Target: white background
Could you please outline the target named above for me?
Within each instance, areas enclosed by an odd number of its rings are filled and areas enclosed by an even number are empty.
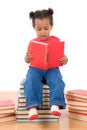
[[[53,29],[51,33],[52,35],[56,35],[58,37],[62,40],[65,40],[65,53],[67,56],[69,60],[68,64],[60,68],[63,76],[63,78],[66,84],[66,89],[76,89],[78,88],[83,89],[87,89],[87,57],[86,59],[87,53],[87,46],[86,48],[87,40],[87,7],[86,0],[1,0],[0,3],[0,90],[17,90],[19,89],[19,85],[22,79],[25,78],[26,73],[29,65],[24,62],[24,57],[26,52],[27,46],[29,42],[32,38],[36,37],[36,34],[33,29],[31,25],[31,22],[28,17],[30,11],[34,11],[37,9],[48,9],[49,7],[53,8],[54,12],[54,25]]]

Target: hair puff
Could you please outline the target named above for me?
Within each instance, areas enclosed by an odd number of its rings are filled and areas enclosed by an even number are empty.
[[[48,13],[51,15],[55,14],[54,13],[53,9],[49,8],[48,9]]]
[[[34,17],[34,12],[32,10],[29,14],[30,19],[33,19]]]

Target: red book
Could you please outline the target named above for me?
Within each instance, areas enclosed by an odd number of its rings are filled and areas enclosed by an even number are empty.
[[[75,100],[80,101],[87,102],[87,99],[85,98],[75,96],[69,95],[71,94],[66,94],[66,99],[69,100]]]
[[[15,109],[14,104],[12,100],[0,100],[0,110],[9,109],[13,109],[14,107]]]
[[[76,90],[71,90],[67,91],[67,95],[69,95],[81,98],[87,99],[87,90],[75,89]]]
[[[64,56],[64,42],[55,43],[53,44],[49,44],[41,42],[36,41],[32,41],[30,44],[30,48],[29,52],[33,54],[33,59],[30,60],[30,64],[32,67],[39,68],[45,70],[52,68],[53,68],[57,67],[62,66],[62,65],[59,60],[60,58]]]

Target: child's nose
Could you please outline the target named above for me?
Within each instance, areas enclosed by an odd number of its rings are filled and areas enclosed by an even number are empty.
[[[42,29],[41,34],[44,34],[46,32],[43,30]]]

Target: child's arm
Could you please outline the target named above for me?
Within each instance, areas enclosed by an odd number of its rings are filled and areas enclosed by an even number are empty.
[[[68,60],[67,56],[65,54],[64,57],[60,58],[60,63],[64,65],[67,64]]]
[[[27,53],[26,54],[24,59],[26,63],[30,63],[30,60],[33,58],[33,54]]]

